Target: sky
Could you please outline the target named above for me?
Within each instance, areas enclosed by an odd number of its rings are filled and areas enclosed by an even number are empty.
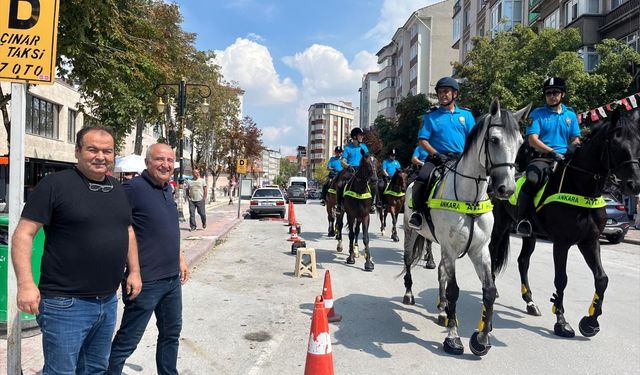
[[[183,30],[197,34],[196,45],[197,49],[215,51],[225,81],[235,81],[245,91],[243,115],[251,117],[262,131],[263,146],[281,151],[283,156],[295,154],[297,145],[307,145],[307,122],[309,106],[314,103],[348,101],[359,107],[359,90],[363,74],[378,70],[376,53],[390,41],[397,28],[401,27],[415,10],[435,2],[434,0],[182,0],[176,0],[183,16]]]

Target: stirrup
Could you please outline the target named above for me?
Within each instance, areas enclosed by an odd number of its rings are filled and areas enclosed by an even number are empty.
[[[530,237],[532,234],[532,228],[531,224],[528,220],[524,219],[518,223],[516,228],[516,232],[524,237]]]
[[[408,224],[411,229],[420,230],[424,221],[424,217],[423,217],[422,213],[418,212],[419,211],[414,211],[411,216],[409,221]]]

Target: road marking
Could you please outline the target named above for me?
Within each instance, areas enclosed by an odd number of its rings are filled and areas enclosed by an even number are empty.
[[[246,374],[251,375],[255,375],[259,374],[264,365],[269,362],[271,356],[277,349],[280,345],[283,339],[283,335],[278,335],[273,337],[273,339],[269,341],[266,347],[262,349],[256,361]]]

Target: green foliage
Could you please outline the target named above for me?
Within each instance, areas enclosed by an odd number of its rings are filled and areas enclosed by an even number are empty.
[[[414,150],[417,144],[417,139],[418,131],[422,125],[421,116],[432,106],[425,94],[420,94],[416,95],[410,95],[402,99],[396,106],[397,122],[392,122],[379,115],[374,122],[376,128],[383,145],[384,145],[380,156],[380,160],[386,159],[391,149],[396,148],[397,159],[403,167],[409,165]]]
[[[282,185],[286,184],[291,176],[297,176],[298,172],[298,168],[297,163],[295,163],[286,158],[280,158],[280,170],[278,178],[278,185]]]
[[[313,179],[314,179],[318,181],[326,181],[327,178],[329,174],[329,171],[326,165],[326,163],[321,163],[320,165],[316,167],[313,177]]]
[[[578,111],[599,106],[631,94],[632,77],[628,71],[629,63],[640,63],[640,55],[621,42],[613,40],[604,40],[595,48],[601,57],[600,63],[593,72],[584,72],[584,65],[577,52],[581,45],[581,38],[578,30],[574,28],[559,29],[543,29],[538,32],[518,24],[511,32],[498,33],[493,41],[483,38],[476,38],[474,42],[475,46],[469,54],[469,63],[465,65],[455,62],[455,69],[463,82],[461,86],[461,104],[471,108],[475,116],[487,113],[492,97],[498,97],[503,106],[513,109],[520,108],[531,102],[536,106],[545,105],[541,89],[542,82],[549,76],[559,76],[565,78],[568,84],[566,103]]]

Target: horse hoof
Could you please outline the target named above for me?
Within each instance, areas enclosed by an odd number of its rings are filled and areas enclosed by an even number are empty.
[[[580,321],[579,326],[579,330],[584,337],[592,337],[599,333],[600,329],[599,324],[596,319],[589,316],[584,316]]]
[[[437,323],[439,326],[446,327],[447,319],[445,315],[440,315],[439,314]]]
[[[431,259],[428,259],[425,265],[425,268],[428,269],[435,269],[436,267],[436,265],[433,259],[429,258]]]
[[[365,262],[364,269],[364,270],[369,272],[373,271],[375,267],[373,262],[369,261],[367,262]]]
[[[341,252],[343,251],[343,247],[340,245],[338,245],[336,249],[337,252]]]
[[[564,323],[556,322],[554,326],[554,334],[561,337],[569,338],[573,338],[575,335],[575,333],[571,326],[566,322],[562,322]]]
[[[531,302],[532,303],[527,304],[527,314],[534,316],[541,316],[541,312],[535,303]]]
[[[460,338],[458,337],[454,337],[456,338],[446,338],[443,344],[444,345],[444,349],[446,353],[456,355],[462,355],[464,351],[464,347]]]
[[[403,304],[408,305],[415,305],[415,300],[414,296],[410,295],[405,295],[403,299]]]
[[[395,236],[392,236],[392,240],[395,242],[399,242],[399,237]]]
[[[350,256],[346,259],[346,263],[349,264],[355,264],[355,259],[351,256]]]
[[[491,348],[491,345],[488,339],[488,345],[481,344],[478,340],[478,336],[479,332],[475,331],[477,332],[474,332],[470,339],[470,349],[473,354],[477,356],[482,356],[486,355]]]
[[[328,237],[334,237],[335,235],[335,231],[331,231],[328,233]]]

